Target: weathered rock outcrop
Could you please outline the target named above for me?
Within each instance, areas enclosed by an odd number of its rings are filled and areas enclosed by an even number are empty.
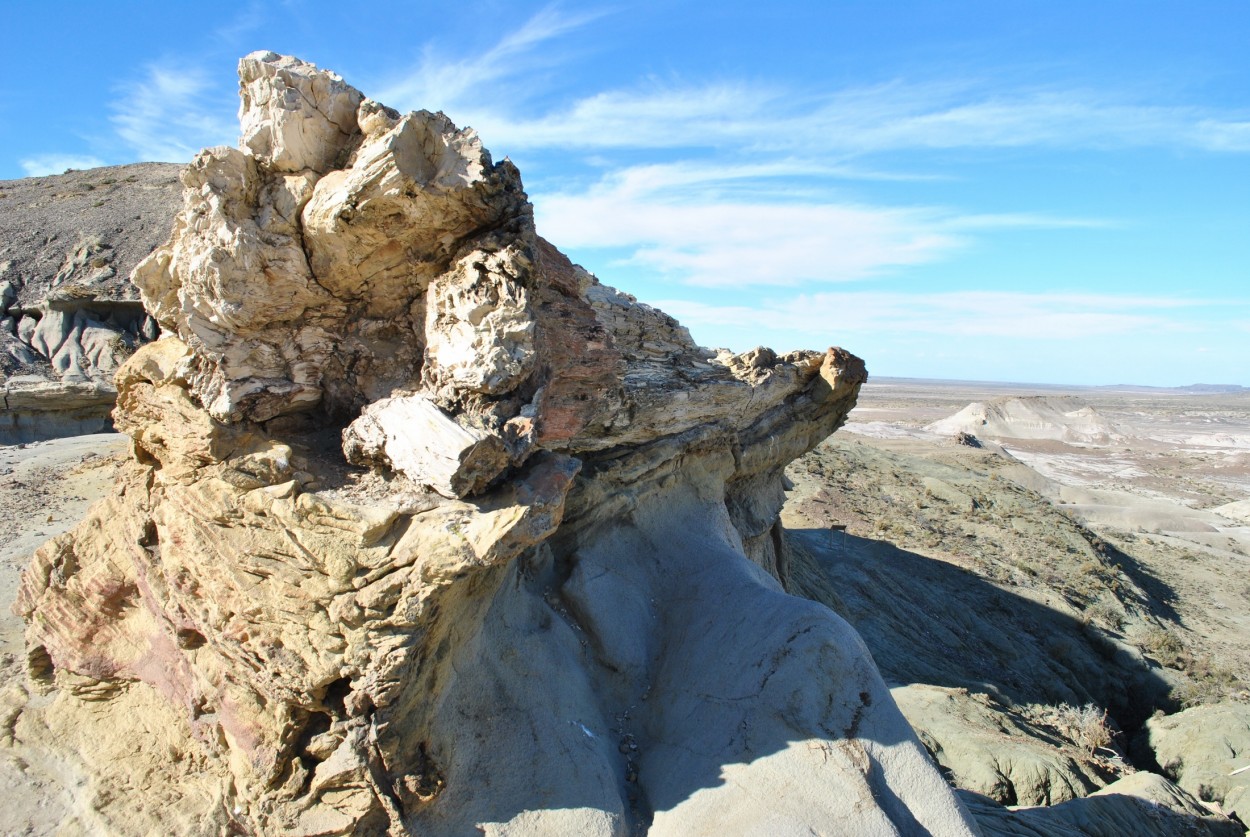
[[[892,694],[919,737],[957,787],[981,793],[1005,805],[1044,806],[1082,798],[1132,771],[1121,762],[1099,757],[1096,748],[1111,745],[1110,737],[1105,741],[1072,742],[1069,738],[1080,730],[1057,724],[1045,725],[1022,711],[1010,711],[983,694],[920,684],[893,688]]]
[[[137,346],[157,336],[157,326],[143,310],[138,291],[129,280],[132,269],[168,235],[168,227],[179,201],[178,166],[165,164],[141,164],[68,172],[62,175],[0,182],[0,443],[12,443],[108,429],[114,399],[113,374]]]
[[[1143,742],[1164,772],[1182,788],[1203,800],[1218,804],[1223,811],[1245,822],[1250,818],[1250,754],[1250,706],[1244,703],[1223,702],[1192,707],[1174,715],[1150,719],[1143,734]]]
[[[1053,806],[1013,809],[1001,808],[972,793],[960,791],[960,797],[973,814],[986,837],[1121,837],[1125,835],[1200,835],[1212,837],[1244,837],[1244,829],[1237,823],[1211,812],[1192,796],[1156,774],[1142,772],[1127,776],[1084,798],[1072,800]]]
[[[1073,396],[1012,396],[999,398],[988,402],[973,402],[954,415],[928,425],[925,429],[931,432],[954,436],[961,433],[991,439],[1047,439],[1078,445],[1127,443],[1128,437],[1094,407]]]
[[[673,319],[603,285],[537,236],[517,169],[492,160],[474,133],[426,111],[402,116],[364,97],[336,76],[294,59],[258,52],[241,61],[243,147],[204,150],[184,172],[185,202],[170,239],[137,268],[134,279],[167,336],[142,348],[119,370],[116,423],[134,442],[114,497],[93,508],[84,524],[39,549],[25,575],[17,606],[29,622],[30,672],[50,694],[31,701],[5,726],[14,741],[60,740],[89,778],[83,822],[112,832],[141,833],[173,822],[184,833],[345,834],[697,834],[756,833],[968,834],[976,829],[913,735],[854,630],[824,606],[785,594],[788,555],[778,521],[785,465],[841,425],[866,375],[861,361],[844,351],[717,354],[699,348]]]

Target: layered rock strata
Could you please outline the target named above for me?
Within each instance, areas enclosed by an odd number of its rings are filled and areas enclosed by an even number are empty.
[[[25,575],[17,606],[28,621],[31,676],[48,691],[7,724],[14,739],[84,727],[101,732],[71,739],[89,773],[88,826],[128,834],[176,824],[185,833],[302,834],[967,834],[976,830],[903,719],[857,634],[825,607],[784,593],[788,556],[779,523],[784,466],[840,426],[866,376],[862,362],[845,351],[729,354],[701,350],[672,318],[600,283],[535,234],[531,208],[513,164],[493,161],[475,134],[427,111],[401,115],[367,98],[334,75],[289,57],[257,52],[240,62],[242,147],[204,150],[183,173],[184,203],[169,241],[138,266],[133,278],[166,337],[143,347],[118,371],[116,423],[134,442],[116,491],[77,528],[39,549]]]
[[[168,235],[168,225],[179,203],[178,165],[139,164],[67,172],[61,175],[0,182],[0,443],[4,444],[112,429],[109,416],[116,395],[112,375],[139,345],[156,337],[157,325],[146,313],[129,277],[134,267]]]

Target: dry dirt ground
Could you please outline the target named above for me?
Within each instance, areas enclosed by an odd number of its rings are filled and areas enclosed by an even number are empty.
[[[81,520],[89,506],[113,489],[113,467],[119,455],[127,449],[128,438],[119,434],[98,434],[19,445],[0,446],[0,625],[0,734],[7,733],[17,695],[8,688],[25,678],[24,622],[10,612],[20,575],[31,552],[48,539],[71,528]],[[48,835],[65,833],[61,825],[73,804],[66,791],[76,783],[55,766],[29,764],[6,750],[0,756],[0,834]]]
[[[30,554],[46,540],[71,528],[80,521],[89,505],[107,494],[113,488],[112,471],[116,458],[127,449],[128,438],[119,434],[96,434],[20,445],[0,446],[0,524],[3,528],[0,544],[0,672],[7,677],[13,663],[24,658],[22,635],[24,623],[10,612],[19,576]]]

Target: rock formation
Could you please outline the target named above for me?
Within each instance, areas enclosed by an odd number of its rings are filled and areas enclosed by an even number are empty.
[[[1148,722],[1141,743],[1148,747],[1164,772],[1182,788],[1204,800],[1218,803],[1223,811],[1245,822],[1250,818],[1250,754],[1250,707],[1243,703],[1227,701],[1193,707],[1174,715],[1154,718]]]
[[[1223,612],[1229,645],[1192,645],[1171,633],[1193,625],[1207,601],[1155,574],[1165,561],[1192,573],[1190,552],[1168,551],[1156,559],[1121,539],[1131,556],[1042,494],[1059,494],[1042,476],[989,443],[984,447],[838,433],[786,468],[792,486],[782,516],[787,536],[790,591],[825,603],[849,621],[867,644],[901,711],[960,794],[984,833],[1008,835],[1243,834],[1244,828],[1217,813],[1239,813],[1241,775],[1230,777],[1246,750],[1244,694],[1221,666],[1237,664],[1235,617]],[[1166,716],[1184,702],[1221,696],[1229,702]],[[1191,659],[1192,670],[1182,671],[1161,650]],[[1232,555],[1220,568],[1234,578],[1243,559]],[[1224,647],[1219,664],[1206,655]]]
[[[134,267],[168,235],[168,227],[179,201],[178,165],[139,164],[68,172],[62,175],[0,182],[0,398],[0,445],[111,429],[109,415],[115,399],[112,375],[138,345],[157,336],[156,324],[144,311],[137,290],[128,279]]]
[[[841,425],[866,374],[847,351],[715,353],[699,348],[672,318],[602,284],[538,237],[516,167],[494,162],[475,134],[427,111],[401,115],[365,97],[337,76],[292,58],[257,52],[240,62],[242,147],[206,149],[183,171],[184,203],[169,240],[135,269],[134,280],[166,336],[141,348],[118,370],[116,424],[134,443],[114,496],[34,555],[17,602],[28,623],[30,672],[42,689],[4,725],[9,740],[45,739],[66,749],[87,779],[83,826],[116,833],[419,834],[967,834],[977,829],[917,742],[854,630],[825,607],[784,593],[790,562],[779,522],[784,466]]]
[[[1002,397],[988,402],[973,402],[954,415],[928,425],[925,429],[934,433],[955,436],[961,434],[994,439],[1011,439],[1054,440],[1076,445],[1091,445],[1122,444],[1128,441],[1121,429],[1079,398],[1055,395],[1051,396]]]
[[[1195,799],[1157,774],[1141,772],[1127,776],[1084,798],[1071,800],[1052,806],[1010,810],[990,804],[986,798],[962,790],[959,795],[976,818],[985,837],[1119,837],[1123,835],[1207,835],[1211,837],[1243,837],[1245,831],[1239,824],[1214,814]]]

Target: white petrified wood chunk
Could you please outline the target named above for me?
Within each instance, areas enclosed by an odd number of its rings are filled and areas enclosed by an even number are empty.
[[[499,394],[513,390],[531,373],[536,358],[533,345],[535,325],[526,290],[518,279],[528,268],[527,260],[518,252],[521,248],[511,247],[496,253],[472,251],[428,287],[426,317],[426,360],[425,379],[434,389]]]
[[[296,58],[262,51],[250,54],[240,61],[240,145],[278,171],[297,172],[310,169],[321,173],[330,168],[346,142],[357,130],[356,110],[364,96],[340,77]]]
[[[458,498],[481,490],[508,465],[508,454],[499,438],[486,432],[464,427],[452,420],[427,397],[420,394],[407,394],[379,400],[365,408],[361,415],[344,432],[344,451],[349,461],[359,464],[385,464],[413,480],[429,486],[444,496]]]

